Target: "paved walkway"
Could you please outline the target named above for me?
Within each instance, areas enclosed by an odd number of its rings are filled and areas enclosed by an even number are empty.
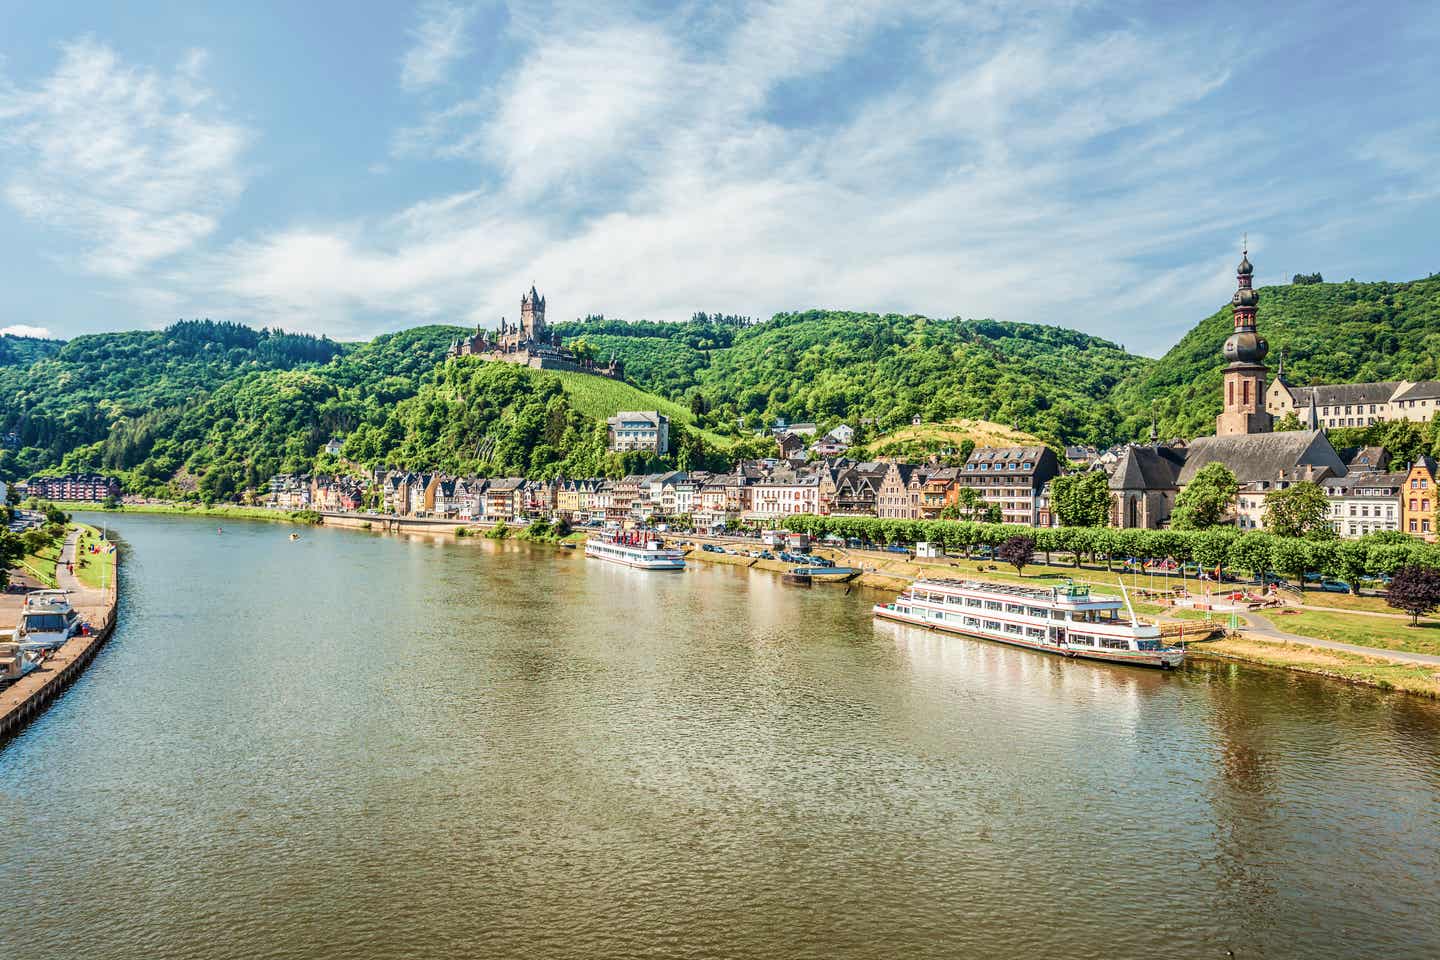
[[[1381,658],[1409,664],[1440,667],[1440,656],[1358,645],[1300,635],[1280,630],[1269,618],[1251,611],[1247,611],[1240,615],[1248,622],[1247,632],[1272,641],[1295,643],[1360,655]]]
[[[99,589],[86,586],[79,580],[78,576],[69,572],[66,564],[74,562],[78,565],[79,559],[77,553],[80,530],[71,530],[66,537],[61,550],[56,570],[56,578],[58,587],[71,592],[70,600],[73,606],[93,616],[94,611],[107,606],[106,593]],[[101,558],[95,558],[95,562],[99,562]]]

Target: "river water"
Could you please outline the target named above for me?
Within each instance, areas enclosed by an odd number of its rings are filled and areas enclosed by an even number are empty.
[[[1440,951],[1440,708],[1428,701],[1231,664],[1194,663],[1175,675],[1068,660],[871,621],[867,590],[786,588],[773,575],[699,564],[681,574],[640,573],[549,548],[317,529],[290,543],[288,527],[123,515],[108,520],[125,545],[119,630],[94,664],[56,706],[0,750],[0,949],[13,958],[788,957],[989,957],[1429,957]]]

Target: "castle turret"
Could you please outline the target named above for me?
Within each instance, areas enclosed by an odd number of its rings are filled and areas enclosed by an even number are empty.
[[[1272,417],[1265,409],[1266,368],[1263,362],[1268,352],[1268,343],[1257,334],[1256,319],[1259,295],[1252,285],[1253,267],[1248,259],[1248,249],[1242,253],[1242,260],[1237,269],[1238,288],[1232,299],[1234,325],[1232,334],[1225,341],[1223,352],[1229,363],[1225,369],[1222,399],[1224,408],[1216,423],[1216,435],[1264,433],[1272,430]]]

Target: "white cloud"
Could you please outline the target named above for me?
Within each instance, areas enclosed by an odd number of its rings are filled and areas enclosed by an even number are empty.
[[[75,237],[81,245],[81,265],[94,272],[114,278],[132,277],[150,265],[190,249],[217,229],[219,219],[241,193],[246,179],[239,160],[249,136],[242,127],[205,108],[212,95],[202,84],[203,53],[188,53],[172,75],[126,65],[108,47],[87,39],[63,45],[57,70],[34,89],[0,89],[0,155],[6,160],[0,196],[23,217]]]
[[[453,65],[469,53],[467,32],[475,12],[473,6],[449,2],[429,2],[422,7],[420,23],[410,32],[414,42],[401,61],[401,82],[404,89],[417,91],[442,83]]]
[[[1128,21],[1108,31],[1081,30],[1065,4],[851,2],[736,0],[638,21],[587,3],[560,10],[515,9],[505,43],[520,45],[513,70],[478,79],[448,99],[433,91],[417,124],[399,136],[391,163],[398,175],[418,154],[475,172],[472,183],[393,213],[265,229],[212,255],[181,262],[163,279],[187,303],[214,315],[227,303],[238,316],[352,336],[421,321],[493,321],[514,314],[519,291],[537,282],[558,318],[598,312],[632,318],[681,319],[697,308],[753,313],[822,306],[1051,322],[1093,331],[1152,352],[1228,296],[1231,249],[1242,230],[1316,203],[1315,182],[1264,175],[1275,152],[1305,121],[1276,116],[1245,98],[1221,98],[1233,70],[1266,53],[1253,37]],[[1427,155],[1423,133],[1377,149],[1411,170]],[[462,24],[435,34],[437,51],[465,50]]]
[[[22,324],[15,324],[0,328],[0,335],[8,335],[18,337],[49,339],[56,339],[50,330],[45,327]]]

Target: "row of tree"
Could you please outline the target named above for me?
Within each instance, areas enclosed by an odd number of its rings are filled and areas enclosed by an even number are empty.
[[[885,545],[932,542],[969,556],[979,548],[995,549],[1014,536],[1030,537],[1049,563],[1050,554],[1066,554],[1077,567],[1086,558],[1107,567],[1132,559],[1158,559],[1192,564],[1208,573],[1239,572],[1255,578],[1271,572],[1301,584],[1308,573],[1346,582],[1354,592],[1364,579],[1390,575],[1406,565],[1440,570],[1440,545],[1421,543],[1399,532],[1381,533],[1354,540],[1315,540],[1221,527],[1198,531],[1123,529],[1104,527],[1031,528],[1023,526],[946,520],[907,520],[864,517],[797,515],[785,519],[784,528],[816,537],[834,536]]]

